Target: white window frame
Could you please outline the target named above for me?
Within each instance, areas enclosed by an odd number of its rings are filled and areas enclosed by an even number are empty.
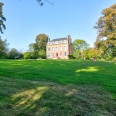
[[[50,51],[50,48],[48,48],[48,51]]]
[[[66,50],[66,46],[64,46],[64,50]]]
[[[54,53],[52,53],[52,57],[54,58]]]
[[[62,51],[62,46],[60,46],[60,50]]]
[[[54,51],[54,47],[52,47],[52,51]]]
[[[50,58],[50,54],[48,54],[48,58]]]
[[[67,56],[67,54],[68,53],[64,52],[64,56]]]
[[[58,51],[58,47],[56,47],[56,51]]]
[[[62,56],[62,52],[60,52],[60,56]]]

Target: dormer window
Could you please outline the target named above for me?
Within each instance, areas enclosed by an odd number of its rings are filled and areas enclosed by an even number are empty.
[[[62,44],[62,40],[60,40],[59,43]]]
[[[56,41],[55,44],[58,44],[58,41]]]
[[[68,41],[66,40],[64,40],[63,43],[68,43]]]

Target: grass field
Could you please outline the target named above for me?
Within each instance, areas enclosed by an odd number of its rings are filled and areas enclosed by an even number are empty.
[[[116,116],[116,62],[87,61],[73,60],[0,60],[0,116]]]

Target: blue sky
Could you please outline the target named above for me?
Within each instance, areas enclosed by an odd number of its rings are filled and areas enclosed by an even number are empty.
[[[19,50],[24,50],[28,49],[28,45],[35,42],[36,35],[44,33],[49,36],[51,40],[56,38],[60,38],[65,37],[70,34],[72,38],[73,42],[76,39],[82,39],[86,41],[92,48],[96,39],[97,33],[97,29],[96,31],[93,27],[97,21],[100,16],[103,9],[109,7],[115,3],[116,3],[116,0],[48,0],[54,3],[54,6],[53,6],[46,2],[44,6],[40,7],[36,0],[2,0],[0,1],[4,3],[3,10],[3,14],[6,18],[7,19],[5,23],[7,29],[4,32],[4,34],[1,34],[2,39],[7,39],[9,44],[10,42],[9,48],[15,48]]]

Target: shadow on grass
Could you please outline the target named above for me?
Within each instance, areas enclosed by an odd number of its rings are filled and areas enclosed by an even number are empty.
[[[1,69],[5,73],[1,72],[0,73],[5,76],[16,77],[14,78],[0,77],[0,111],[3,116],[14,116],[12,115],[19,116],[102,116],[115,116],[116,112],[115,110],[116,106],[116,101],[113,96],[116,95],[116,90],[115,65],[112,63],[87,61],[87,62],[69,60],[65,61],[48,61],[50,60],[45,61],[41,61],[31,60],[28,62],[27,60],[24,62],[16,60],[7,64]],[[10,67],[5,70],[4,69],[5,66]]]
[[[93,115],[102,116],[100,115],[107,116],[115,116],[116,112],[115,110],[116,102],[112,100],[112,96],[107,92],[103,89],[97,86],[93,85],[66,85],[68,86],[57,84],[52,82],[38,81],[25,80],[8,78],[4,77],[1,77],[0,86],[1,84],[0,89],[3,91],[0,91],[0,97],[2,97],[2,99],[0,99],[0,111],[2,115],[0,116],[14,116],[12,115],[19,116],[95,116]]]

